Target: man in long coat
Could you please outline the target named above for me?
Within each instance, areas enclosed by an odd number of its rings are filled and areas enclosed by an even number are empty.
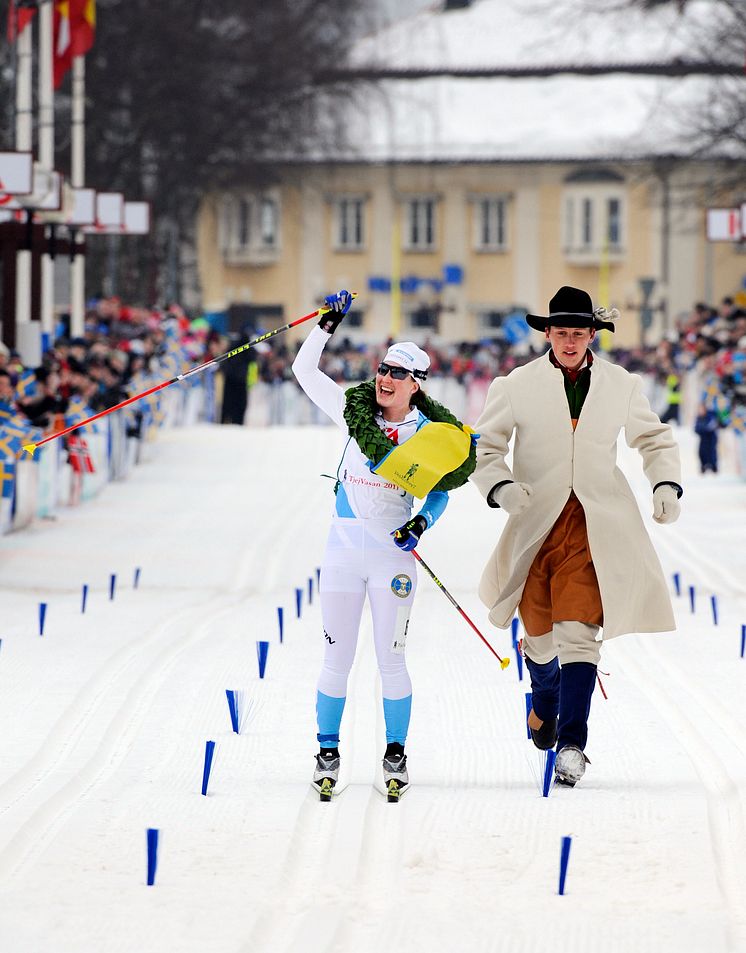
[[[544,333],[552,348],[547,354],[493,381],[477,429],[481,435],[477,449],[477,467],[472,479],[491,507],[503,507],[509,518],[481,579],[479,594],[496,626],[507,629],[517,608],[525,630],[523,648],[532,686],[532,709],[528,722],[535,745],[545,750],[557,745],[556,780],[572,786],[585,772],[588,716],[600,653],[600,632],[605,640],[629,632],[671,631],[675,624],[667,585],[630,487],[616,464],[618,435],[623,428],[627,444],[641,453],[645,474],[652,488],[654,520],[671,524],[680,515],[680,460],[670,427],[659,420],[643,394],[640,377],[593,355],[589,348],[598,329],[615,330],[604,309],[594,311],[589,294],[564,286],[549,303],[549,316],[526,315],[529,326]],[[514,435],[512,467],[505,461]]]

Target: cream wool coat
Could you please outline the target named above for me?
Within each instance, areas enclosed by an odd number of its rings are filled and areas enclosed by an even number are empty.
[[[603,604],[605,639],[631,632],[667,631],[676,629],[667,584],[630,487],[616,464],[617,437],[623,428],[628,445],[641,453],[645,475],[653,488],[661,482],[681,483],[679,453],[669,426],[660,422],[641,390],[641,378],[598,357],[591,366],[591,384],[575,432],[572,428],[562,371],[552,365],[547,354],[493,381],[478,425],[477,468],[471,478],[485,498],[496,484],[507,479],[532,485],[534,492],[530,506],[523,513],[509,517],[497,546],[485,568],[478,593],[488,609],[491,623],[507,629],[520,601],[530,566],[573,490],[585,511],[589,544]],[[512,472],[505,463],[509,442],[515,430]]]

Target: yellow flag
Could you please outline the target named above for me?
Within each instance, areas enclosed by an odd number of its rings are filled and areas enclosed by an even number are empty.
[[[427,422],[413,436],[387,454],[373,470],[419,499],[425,498],[443,476],[460,466],[469,455],[472,430],[465,426],[463,430],[449,423]]]

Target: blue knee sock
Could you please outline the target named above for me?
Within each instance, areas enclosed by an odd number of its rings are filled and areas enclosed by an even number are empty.
[[[339,731],[346,697],[332,697],[317,691],[316,709],[318,729],[317,739],[322,747],[337,747],[339,742]]]
[[[402,699],[391,699],[383,698],[384,717],[386,726],[386,736],[388,744],[395,743],[405,745],[411,713],[412,694]]]

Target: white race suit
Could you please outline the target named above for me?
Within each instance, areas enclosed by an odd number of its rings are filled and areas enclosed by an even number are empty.
[[[342,388],[319,369],[319,360],[330,335],[319,327],[312,329],[293,363],[293,372],[307,396],[341,428],[347,439],[336,473],[336,504],[321,570],[320,591],[326,653],[317,686],[318,737],[321,747],[337,747],[346,694],[348,676],[353,663],[366,591],[370,602],[377,659],[381,677],[387,741],[405,744],[411,708],[412,689],[404,654],[409,617],[416,587],[415,559],[411,553],[398,549],[390,534],[410,519],[414,498],[404,490],[372,472],[369,462],[350,433],[344,418],[345,394]],[[374,419],[396,445],[411,437],[427,420],[418,409],[412,409],[401,422],[385,421],[380,411]],[[448,493],[432,491],[425,500],[421,512],[430,527],[445,509]]]

